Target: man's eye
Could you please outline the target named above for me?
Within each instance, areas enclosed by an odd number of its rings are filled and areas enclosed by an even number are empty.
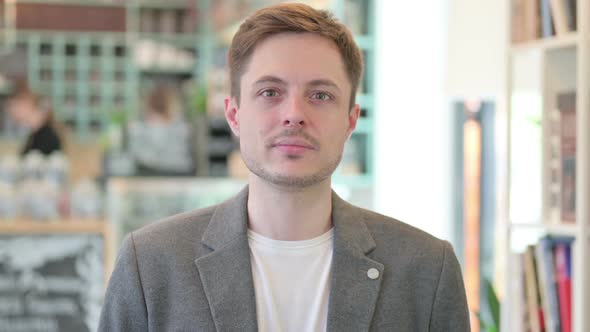
[[[312,99],[320,100],[325,101],[330,100],[332,99],[331,95],[328,94],[324,92],[317,92],[313,94],[312,95]]]
[[[280,94],[275,90],[268,89],[270,90],[266,90],[262,91],[261,95],[265,97],[276,97]]]

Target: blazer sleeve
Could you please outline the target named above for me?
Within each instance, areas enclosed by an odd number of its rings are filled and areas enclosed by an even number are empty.
[[[443,261],[436,293],[434,301],[430,325],[430,331],[458,331],[456,332],[470,331],[470,327],[469,314],[464,284],[460,265],[450,243],[444,241]]]
[[[111,332],[120,331],[148,331],[148,325],[146,304],[141,282],[135,248],[132,234],[130,234],[124,240],[118,255],[113,272],[110,278],[105,297],[100,317],[98,331],[107,331]]]

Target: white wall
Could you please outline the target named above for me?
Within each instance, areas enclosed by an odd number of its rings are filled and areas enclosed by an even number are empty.
[[[509,22],[507,18],[508,8],[508,0],[449,0],[448,39],[447,57],[448,73],[446,80],[446,89],[449,96],[457,96],[468,97],[481,96],[492,97],[505,93],[506,57],[506,50]]]
[[[508,25],[506,1],[490,0],[376,0],[376,7],[376,122],[375,167],[376,174],[375,207],[378,212],[395,217],[445,239],[452,240],[451,185],[452,146],[451,103],[454,99],[475,97],[498,98],[497,110],[503,112],[501,101],[505,90],[505,49]]]
[[[376,5],[376,60],[375,69],[376,87],[375,170],[376,176],[375,207],[378,212],[394,217],[427,231],[436,236],[451,240],[450,158],[451,152],[449,105],[444,91],[446,59],[448,0],[423,0],[403,1],[377,0]]]

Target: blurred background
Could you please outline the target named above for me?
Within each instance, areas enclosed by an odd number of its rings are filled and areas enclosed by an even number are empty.
[[[585,0],[311,0],[302,2],[330,11],[350,28],[362,50],[367,67],[356,97],[361,106],[361,117],[332,181],[335,192],[353,203],[402,220],[452,243],[463,269],[473,331],[590,331],[590,265],[583,258],[589,254],[590,124],[590,2]],[[232,37],[243,19],[260,7],[283,2],[278,0],[0,0],[0,331],[95,331],[105,288],[120,242],[127,233],[165,216],[218,203],[238,192],[246,183],[247,170],[240,159],[237,143],[223,117],[223,98],[230,92],[226,54]]]

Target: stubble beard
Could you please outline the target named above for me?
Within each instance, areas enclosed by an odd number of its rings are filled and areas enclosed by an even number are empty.
[[[298,176],[286,175],[279,172],[273,172],[264,167],[262,164],[242,151],[241,155],[247,168],[254,174],[260,178],[268,182],[278,186],[300,189],[309,187],[319,183],[329,178],[333,173],[341,161],[342,155],[341,151],[336,158],[330,160],[328,164],[314,173],[309,175]]]

